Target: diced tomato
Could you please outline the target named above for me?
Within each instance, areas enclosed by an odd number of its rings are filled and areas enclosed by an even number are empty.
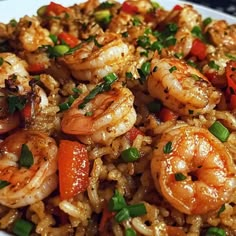
[[[196,38],[193,42],[192,47],[190,51],[190,54],[197,57],[200,60],[204,60],[206,58],[207,54],[207,48],[205,43],[200,40],[201,39]]]
[[[226,75],[228,86],[229,87],[234,90],[235,94],[236,92],[236,61],[232,61],[232,60],[228,62],[226,66]]]
[[[182,228],[178,227],[171,226],[167,226],[167,232],[168,236],[186,236],[186,233],[184,232]]]
[[[162,108],[159,113],[159,117],[161,121],[165,122],[167,121],[176,120],[178,117],[178,115],[169,109],[165,107],[162,107]]]
[[[140,130],[133,126],[126,134],[127,139],[132,143],[139,134],[142,135],[144,134],[140,131]]]
[[[30,102],[29,101],[21,111],[21,113],[24,119],[26,120],[30,120],[32,116],[32,103]]]
[[[137,6],[131,5],[130,3],[126,2],[124,2],[121,7],[121,10],[129,14],[133,15],[137,13],[138,11],[138,10]]]
[[[45,65],[41,63],[35,63],[33,64],[29,64],[28,68],[28,72],[33,73],[31,74],[36,74],[41,72],[45,70]]]
[[[105,228],[105,226],[110,219],[111,221],[111,219],[115,214],[115,212],[113,212],[109,211],[107,206],[105,206],[102,213],[102,217],[99,225],[99,232],[104,232]]]
[[[60,198],[63,200],[68,199],[73,197],[77,194],[86,190],[88,186],[89,182],[89,163],[88,154],[85,146],[78,142],[74,141],[65,140],[61,140],[60,143],[58,153],[58,160],[59,178],[59,182]]]
[[[179,5],[175,5],[173,9],[174,10],[182,10],[183,8],[183,7]]]
[[[58,36],[58,38],[62,43],[63,41],[72,48],[76,46],[78,43],[78,38],[75,37],[75,36],[65,32],[61,32]]]
[[[230,98],[230,109],[232,109],[232,110],[236,109],[236,95],[234,94],[232,94]]]
[[[67,8],[61,5],[54,2],[50,2],[50,3],[47,7],[46,11],[47,15],[50,15],[50,12],[52,12],[56,15],[59,15],[64,12],[68,12],[69,8]]]

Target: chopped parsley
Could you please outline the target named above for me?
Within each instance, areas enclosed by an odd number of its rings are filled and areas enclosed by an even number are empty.
[[[34,163],[33,155],[29,148],[26,144],[22,144],[21,152],[19,162],[20,167],[23,167],[30,168]]]
[[[187,178],[184,174],[180,173],[175,173],[175,180],[178,181],[182,181],[186,179]]]
[[[169,141],[167,143],[163,148],[163,152],[166,154],[168,154],[172,152],[172,143],[173,142]]]

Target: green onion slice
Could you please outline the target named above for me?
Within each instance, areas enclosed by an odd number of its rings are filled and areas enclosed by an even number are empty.
[[[34,225],[30,222],[22,219],[17,219],[19,220],[16,220],[13,226],[13,233],[18,236],[29,236],[32,230]]]
[[[113,196],[108,203],[108,209],[111,211],[118,211],[127,206],[126,202],[123,196],[116,190],[115,191],[115,192]]]
[[[184,174],[180,173],[175,173],[175,180],[178,181],[182,181],[186,179],[187,178]]]
[[[0,189],[1,189],[9,185],[11,183],[5,180],[0,180]]]
[[[168,154],[172,152],[172,143],[173,142],[169,141],[167,143],[163,148],[163,152],[166,154]]]
[[[209,128],[209,131],[216,137],[221,141],[223,142],[227,141],[228,138],[230,134],[229,130],[220,122],[219,121],[215,121]]]
[[[33,165],[34,161],[32,152],[31,152],[26,144],[22,144],[21,152],[19,161],[19,165],[22,167],[30,168]]]
[[[115,216],[116,223],[117,222],[119,223],[130,218],[131,217],[129,213],[129,210],[126,208],[124,208],[120,210]]]
[[[156,101],[153,101],[147,104],[147,109],[148,107],[149,112],[154,113],[160,112],[162,105],[160,101],[154,100]]]
[[[122,159],[126,162],[132,162],[137,161],[140,157],[140,153],[137,148],[133,147],[131,147],[127,149],[123,151],[122,151],[121,155]]]
[[[129,210],[129,214],[131,217],[135,217],[145,215],[147,213],[145,205],[142,203],[138,203],[140,204],[136,204],[127,206],[128,212]]]
[[[136,232],[131,228],[127,228],[125,231],[125,236],[136,236]]]
[[[226,234],[225,230],[217,227],[212,227],[208,228],[208,229],[206,233],[206,236],[226,236]]]
[[[217,214],[218,217],[226,208],[224,203],[219,210]]]
[[[212,18],[209,17],[203,20],[203,25],[206,26],[212,22]]]

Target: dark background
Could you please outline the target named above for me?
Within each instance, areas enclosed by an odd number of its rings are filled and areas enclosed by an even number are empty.
[[[202,5],[207,6],[214,9],[227,13],[231,15],[236,16],[236,0],[204,0],[206,1],[200,0],[188,0],[186,1],[197,3]]]

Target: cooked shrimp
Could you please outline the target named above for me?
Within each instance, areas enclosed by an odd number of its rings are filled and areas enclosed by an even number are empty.
[[[125,65],[128,58],[129,52],[129,46],[123,42],[121,37],[115,34],[111,33],[105,33],[98,36],[91,41],[83,43],[80,49],[76,50],[73,54],[66,56],[62,59],[72,72],[72,74],[75,78],[79,80],[88,81],[96,83],[100,81],[103,77],[112,72],[116,72]]]
[[[12,80],[15,86],[20,94],[23,93],[30,91],[29,81],[30,79],[28,72],[26,71],[27,63],[23,60],[22,60],[14,54],[12,53],[0,53],[0,58],[2,62],[0,66],[0,87],[3,88],[5,87],[5,84],[7,80]]]
[[[225,20],[217,20],[219,21],[214,21],[206,27],[205,32],[208,33],[209,33],[210,39],[213,44],[218,47],[222,46],[224,48],[228,50],[236,50],[236,24],[229,25]]]
[[[0,203],[11,208],[21,207],[32,204],[47,197],[57,186],[57,177],[56,173],[57,169],[57,147],[54,140],[46,135],[46,134],[35,131],[19,131],[8,137],[0,144],[0,156],[1,160],[0,169],[0,181],[6,181],[10,184],[5,187],[0,189]],[[33,156],[33,162],[32,166],[28,168],[19,165],[19,161],[21,157],[22,146],[23,144],[27,145]]]
[[[111,90],[97,95],[94,99],[87,103],[83,109],[79,109],[78,107],[83,101],[84,97],[80,97],[76,100],[74,102],[71,107],[64,115],[61,124],[62,131],[68,134],[78,135],[79,138],[84,142],[89,142],[89,140],[94,142],[103,144],[107,144],[117,137],[127,132],[134,124],[136,120],[136,113],[133,106],[134,97],[129,89],[122,87],[118,84],[115,84]]]
[[[180,29],[181,28],[184,27],[191,31],[192,30],[194,26],[200,26],[202,21],[202,18],[198,11],[192,7],[194,6],[184,4],[180,10],[176,10],[174,7],[172,11],[171,10],[165,19],[163,23],[165,24],[168,23],[176,23]]]
[[[154,151],[151,163],[151,169],[152,175],[156,188],[160,191],[170,204],[181,212],[188,214],[204,214],[218,209],[229,200],[236,187],[236,170],[232,158],[224,144],[222,143],[206,129],[202,128],[187,126],[179,126],[171,129],[163,134]],[[165,150],[169,144],[169,151]]]
[[[32,52],[36,51],[40,46],[47,45],[53,45],[53,43],[49,36],[50,32],[46,29],[42,27],[41,26],[39,20],[35,17],[30,17],[26,16],[22,18],[21,18],[17,26],[19,34],[17,36],[21,45],[19,46],[24,48],[23,49],[27,51]]]
[[[220,101],[221,93],[214,88],[204,75],[203,75],[196,69],[190,66],[184,62],[175,58],[168,58],[158,59],[154,58],[151,62],[151,73],[148,79],[148,90],[151,96],[158,99],[162,100],[165,106],[166,106],[180,114],[184,115],[188,115],[190,114],[194,115],[207,113],[213,109],[216,105]]]

